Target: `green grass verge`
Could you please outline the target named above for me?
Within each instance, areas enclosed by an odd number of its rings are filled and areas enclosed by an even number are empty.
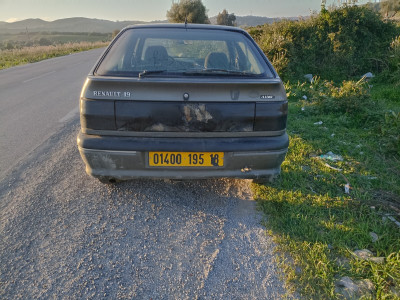
[[[302,298],[317,299],[335,299],[341,297],[335,291],[335,284],[342,276],[348,276],[354,280],[367,279],[371,280],[375,288],[372,298],[385,299],[400,299],[391,290],[396,287],[399,291],[400,283],[400,228],[384,216],[389,213],[399,221],[400,203],[400,164],[398,155],[386,151],[384,139],[375,121],[353,118],[345,114],[320,113],[307,105],[307,101],[290,99],[289,107],[288,132],[290,136],[290,146],[280,177],[270,185],[253,185],[254,194],[266,216],[266,226],[277,243],[278,261],[283,270],[289,286],[300,293]],[[372,88],[372,99],[377,104],[375,114],[383,118],[388,109],[400,111],[400,89],[392,86],[379,85]],[[380,264],[356,259],[351,253],[358,249],[368,249],[378,257],[385,257],[384,263]],[[344,161],[330,161],[319,157],[329,151],[341,155]],[[376,233],[379,238],[375,243],[371,240],[370,232]],[[350,194],[345,193],[346,183],[350,183]],[[323,125],[313,125],[321,120]]]
[[[44,46],[26,47],[21,49],[3,50],[0,51],[0,70],[19,65],[36,62],[47,59],[55,57],[67,55],[69,54],[107,46],[108,42],[82,42],[78,43],[69,43],[60,45],[50,46]]]

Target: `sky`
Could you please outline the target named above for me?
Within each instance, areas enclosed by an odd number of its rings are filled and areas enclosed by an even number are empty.
[[[38,18],[49,21],[65,18],[74,17],[82,17],[102,19],[114,21],[144,21],[165,20],[167,11],[171,7],[173,0],[0,0],[0,21],[12,22],[32,18]],[[216,15],[224,9],[227,9],[229,13],[233,13],[238,16],[244,16],[249,15],[271,17],[290,17],[310,15],[314,11],[319,11],[322,0],[202,0],[208,11],[208,16],[211,17]],[[340,0],[327,0],[327,4],[337,3]],[[359,0],[360,3],[364,3],[369,0]]]

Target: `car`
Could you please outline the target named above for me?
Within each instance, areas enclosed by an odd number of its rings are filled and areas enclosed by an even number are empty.
[[[80,99],[80,116],[81,128],[77,140],[79,151],[86,166],[87,173],[103,182],[111,182],[138,178],[183,179],[223,178],[225,177],[254,179],[265,182],[278,175],[288,149],[289,139],[286,130],[288,104],[284,84],[265,55],[248,33],[243,29],[226,26],[191,24],[152,24],[130,26],[122,30],[109,45],[88,76],[82,88]]]

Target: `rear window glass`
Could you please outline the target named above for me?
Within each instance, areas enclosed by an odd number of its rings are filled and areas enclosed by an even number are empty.
[[[221,30],[166,28],[136,28],[127,30],[119,37],[97,69],[95,74],[103,76],[139,76],[145,74],[150,74],[156,76],[169,76],[173,75],[182,76],[241,76],[274,77],[266,62],[249,39],[241,33]]]

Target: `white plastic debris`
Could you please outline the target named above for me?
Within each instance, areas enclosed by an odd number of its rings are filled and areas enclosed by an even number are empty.
[[[308,80],[308,81],[312,83],[313,81],[313,75],[311,74],[307,74],[303,76],[305,77],[304,78]]]
[[[305,107],[303,107],[302,106],[301,111],[305,111]]]
[[[345,193],[348,194],[350,193],[350,186],[348,182],[345,186]]]
[[[339,155],[335,154],[331,151],[327,152],[326,154],[318,156],[320,157],[320,158],[328,160],[337,162],[338,161],[343,161],[343,157]]]
[[[308,100],[308,97],[305,95],[303,95],[302,98],[304,100]]]
[[[399,222],[393,217],[389,215],[387,215],[387,218],[393,222],[399,227],[400,227],[400,222]]]
[[[375,233],[374,232],[370,232],[369,234],[373,243],[377,242],[379,240],[379,236]]]
[[[367,73],[362,76],[363,79],[365,76],[365,80],[366,78],[367,80],[376,77],[370,72]]]
[[[336,171],[340,171],[339,172],[343,171],[343,169],[333,167],[326,163],[324,165],[327,167]]]
[[[321,121],[317,122],[315,122],[314,125],[322,125],[324,123]]]

